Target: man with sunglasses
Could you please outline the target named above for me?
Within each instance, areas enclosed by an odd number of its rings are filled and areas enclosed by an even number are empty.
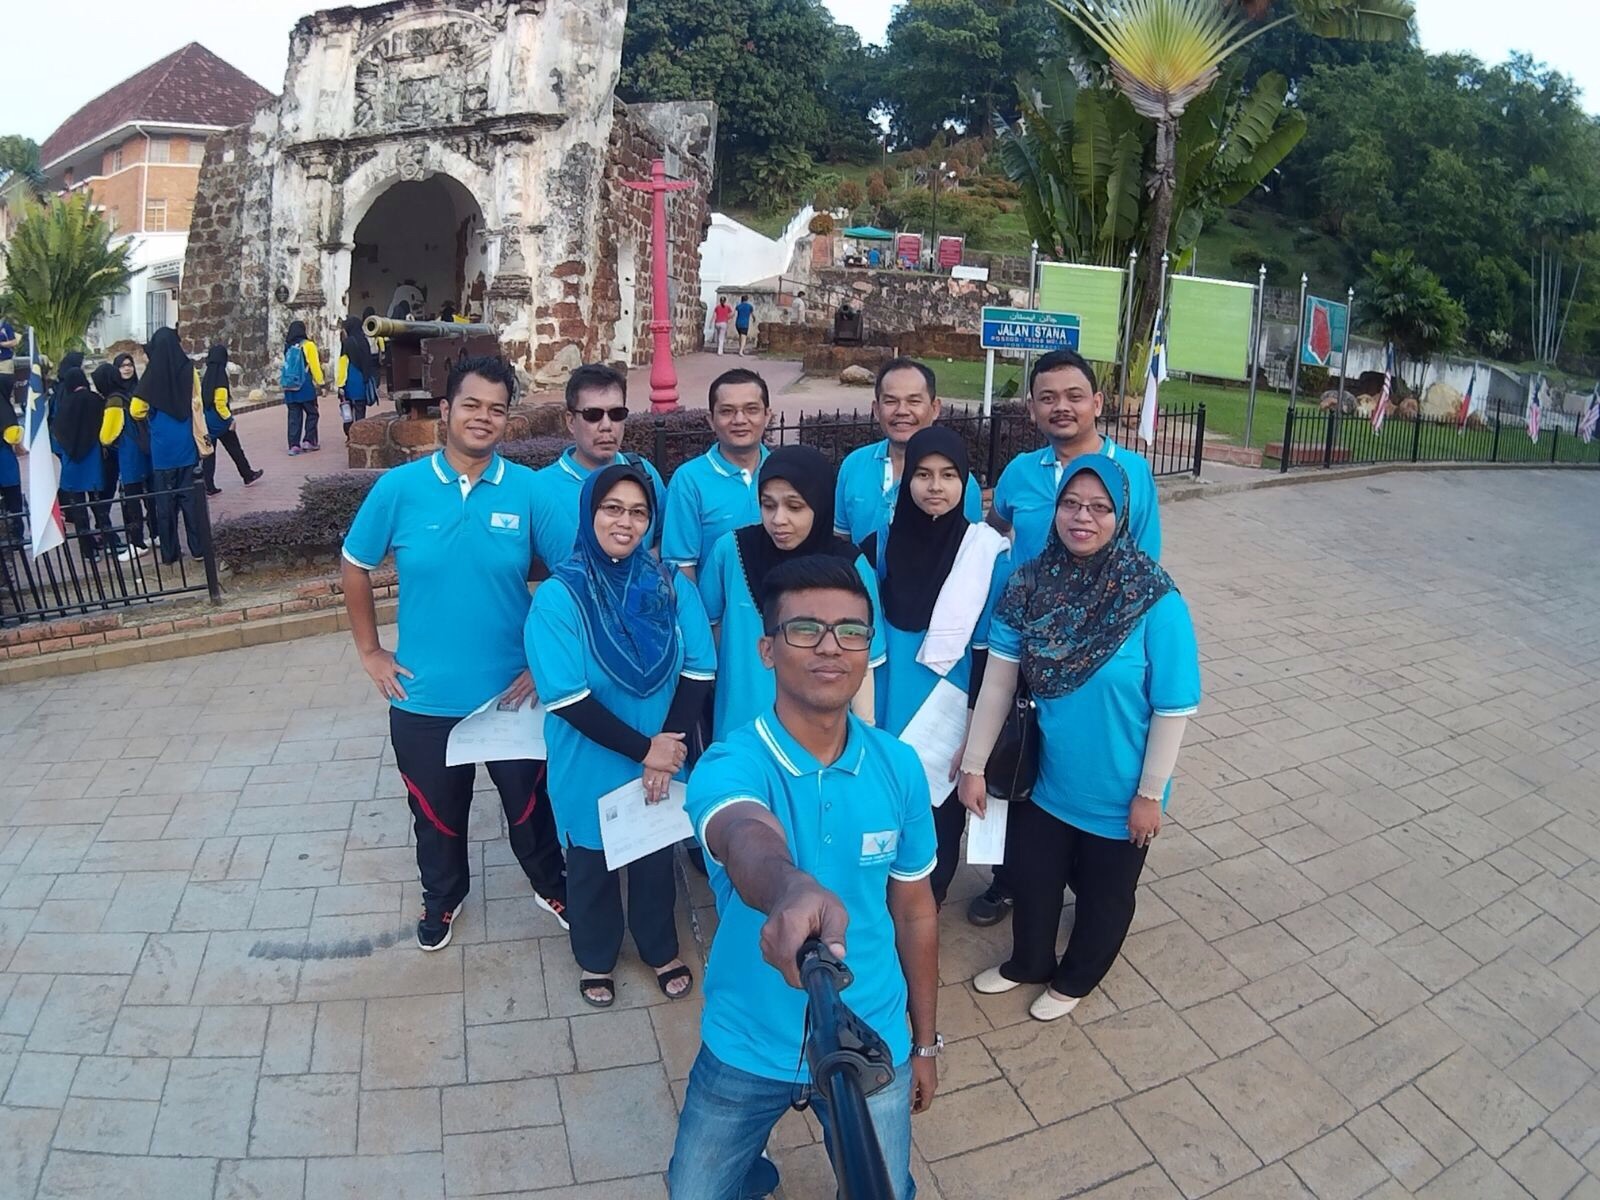
[[[536,472],[532,516],[532,532],[534,551],[550,569],[572,556],[579,525],[579,501],[584,480],[592,473],[623,460],[642,467],[653,481],[657,513],[665,504],[665,486],[655,466],[641,456],[623,452],[622,445],[627,417],[626,376],[604,364],[589,364],[578,367],[568,379],[565,390],[566,426],[573,443],[555,462]],[[654,545],[660,538],[659,518],[653,524],[645,544]]]
[[[768,1194],[778,1181],[760,1154],[773,1127],[790,1105],[807,1099],[827,1127],[834,1119],[824,1098],[811,1092],[804,1052],[806,997],[799,989],[797,951],[810,938],[820,939],[854,974],[844,1002],[887,1043],[896,1078],[866,1103],[898,1200],[914,1193],[909,1167],[911,1114],[928,1108],[937,1087],[937,910],[928,880],[935,866],[936,840],[926,778],[912,749],[850,714],[850,702],[864,678],[873,630],[872,603],[854,567],[843,559],[809,555],[778,566],[767,577],[761,657],[776,673],[775,707],[710,748],[691,776],[686,807],[708,858],[719,918],[707,968],[701,1049],[692,1068],[669,1173],[672,1200],[730,1200]]]

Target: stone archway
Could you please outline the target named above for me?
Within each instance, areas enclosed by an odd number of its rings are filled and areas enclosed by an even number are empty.
[[[422,179],[399,179],[374,196],[355,225],[351,239],[348,310],[359,313],[368,305],[387,316],[398,290],[410,280],[423,297],[424,310],[434,314],[447,299],[465,312],[475,292],[480,298],[489,269],[486,224],[482,207],[467,187],[449,175],[436,172]]]

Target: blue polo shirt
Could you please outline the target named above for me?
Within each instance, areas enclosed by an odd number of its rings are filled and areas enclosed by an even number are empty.
[[[399,580],[397,661],[414,674],[401,680],[408,699],[393,703],[404,711],[433,716],[462,717],[508,686],[526,666],[521,633],[531,600],[527,582],[532,554],[529,523],[534,471],[495,456],[475,484],[456,474],[440,450],[431,456],[384,472],[365,499],[344,541],[343,556],[356,566],[372,571],[392,552]]]
[[[650,737],[662,731],[680,677],[711,680],[716,674],[716,654],[697,590],[683,575],[674,571],[678,634],[675,667],[662,687],[650,696],[640,698],[625,690],[601,669],[591,650],[592,643],[585,615],[565,582],[549,580],[538,586],[523,634],[526,655],[547,713],[591,695],[629,727]],[[598,797],[642,776],[642,765],[586,738],[561,717],[550,716],[545,723],[553,813],[562,841],[595,850],[602,849]]]
[[[1065,823],[1103,838],[1121,840],[1129,837],[1127,815],[1142,772],[1151,716],[1195,713],[1202,693],[1196,636],[1187,606],[1178,591],[1164,595],[1141,619],[1115,654],[1077,690],[1057,698],[1036,697],[1042,754],[1032,801]],[[990,656],[1015,661],[1020,657],[1021,641],[1017,631],[997,617],[990,625]],[[1165,809],[1171,782],[1161,800]]]
[[[550,568],[572,556],[579,524],[579,509],[582,485],[591,472],[576,460],[574,448],[569,447],[555,462],[535,472],[532,519],[533,552]],[[665,485],[653,464],[637,455],[628,455],[629,459],[642,466],[654,483],[656,512],[660,514],[664,507]],[[660,515],[651,525],[646,545],[654,545],[660,534]]]
[[[836,532],[858,544],[891,521],[900,483],[893,475],[893,466],[889,451],[890,442],[886,438],[871,445],[859,448],[848,455],[840,465],[836,486],[834,525]],[[970,522],[983,520],[982,491],[975,477],[969,473],[963,510]]]
[[[1038,556],[1047,543],[1065,467],[1058,462],[1054,448],[1048,445],[1041,450],[1018,455],[1004,469],[992,495],[992,511],[1014,527],[1013,557],[1018,565]],[[1159,560],[1161,548],[1161,530],[1156,485],[1147,459],[1105,437],[1099,452],[1115,460],[1126,471],[1130,486],[1130,530],[1136,545],[1152,558]]]
[[[761,662],[757,643],[764,634],[764,621],[754,601],[740,561],[735,533],[724,534],[713,547],[698,582],[708,621],[718,626],[719,670],[713,701],[713,735],[722,738],[772,706],[776,698],[775,674]],[[886,655],[877,577],[864,557],[858,557],[855,566],[870,594],[875,631],[868,653],[869,668],[881,667]]]
[[[887,1042],[893,1063],[905,1063],[910,1053],[906,984],[887,901],[889,880],[912,882],[930,875],[935,864],[936,838],[926,780],[914,750],[850,715],[846,743],[838,761],[824,768],[791,736],[771,710],[706,751],[689,780],[687,810],[703,845],[709,819],[730,805],[751,801],[770,811],[783,827],[794,863],[840,897],[849,915],[845,958],[855,977],[843,998]],[[810,1078],[801,1053],[806,994],[791,987],[760,955],[760,931],[767,917],[740,899],[724,868],[707,853],[707,869],[719,916],[706,973],[701,1039],[723,1063],[773,1081]]]
[[[747,330],[754,311],[754,306],[748,302],[742,302],[735,308],[735,323],[738,331],[743,332]]]
[[[885,633],[887,661],[875,678],[877,726],[899,736],[942,677],[929,667],[917,661],[917,656],[928,631],[903,631],[884,619],[878,622]],[[1011,573],[1011,557],[1009,551],[1000,553],[993,564],[986,600],[971,640],[963,656],[942,678],[963,692],[968,690],[971,677],[972,650],[987,648],[992,615]]]
[[[758,471],[748,471],[731,463],[714,444],[706,453],[679,466],[667,487],[660,555],[667,562],[701,571],[713,545],[725,532],[760,521]],[[770,452],[765,446],[760,447],[760,462],[764,462]]]

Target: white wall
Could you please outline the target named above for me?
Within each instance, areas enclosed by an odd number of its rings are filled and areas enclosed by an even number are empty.
[[[737,292],[745,285],[782,274],[788,270],[797,242],[807,235],[809,223],[816,210],[809,204],[800,209],[777,240],[770,238],[717,211],[711,215],[711,227],[701,248],[701,296],[707,311],[706,334],[712,335],[711,316],[719,293]],[[730,299],[730,305],[738,302],[736,293]]]

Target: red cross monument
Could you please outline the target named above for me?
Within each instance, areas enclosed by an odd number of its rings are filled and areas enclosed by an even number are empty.
[[[652,163],[649,181],[623,181],[627,188],[652,193],[652,236],[651,259],[652,283],[652,319],[650,325],[653,343],[650,379],[652,412],[663,413],[676,410],[679,400],[678,381],[672,355],[670,305],[668,282],[668,242],[666,204],[666,193],[688,189],[694,185],[688,181],[668,181],[664,159],[656,159]]]

